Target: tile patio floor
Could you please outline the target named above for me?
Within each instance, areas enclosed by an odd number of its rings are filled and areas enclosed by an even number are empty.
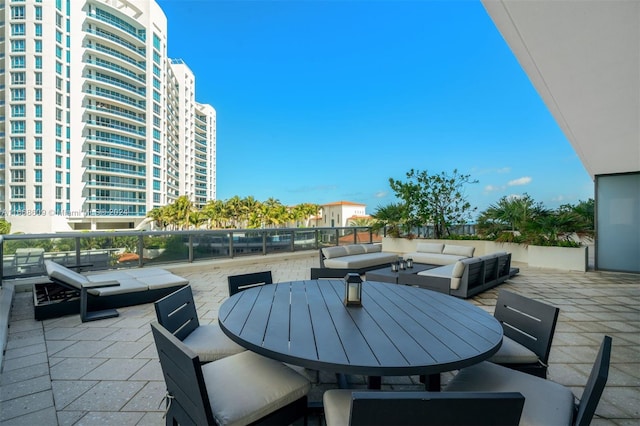
[[[120,317],[83,324],[76,315],[39,322],[33,319],[33,305],[31,292],[17,292],[14,297],[7,345],[0,377],[0,425],[164,425],[162,400],[165,388],[149,325],[156,317],[152,304],[119,309]],[[566,272],[520,266],[520,274],[500,287],[561,307],[560,315],[550,357],[549,378],[572,388],[576,395],[580,396],[604,333],[613,336],[612,360],[608,383],[594,419],[593,425],[640,425],[640,276],[631,274],[588,272]],[[271,269],[276,282],[308,278],[310,267],[317,266],[317,254],[285,254],[181,265],[167,265],[166,268],[189,279],[193,287],[201,323],[216,321],[218,308],[227,295],[227,275]],[[416,377],[384,378],[383,387],[395,389],[421,389]],[[496,302],[497,288],[469,300],[492,314]],[[335,387],[335,376],[323,374],[310,395],[310,399],[320,399],[324,389]],[[451,373],[443,374],[443,384],[447,383]],[[355,377],[353,382],[363,384],[362,378]],[[322,423],[322,419],[312,419],[311,424]]]

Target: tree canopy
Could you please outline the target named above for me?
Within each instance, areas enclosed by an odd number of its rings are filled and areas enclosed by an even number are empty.
[[[422,171],[411,169],[406,175],[406,182],[390,178],[389,183],[397,198],[402,199],[402,223],[406,230],[417,226],[429,224],[434,226],[435,238],[441,238],[450,234],[451,227],[467,223],[476,209],[467,200],[464,190],[465,185],[477,183],[477,180],[471,180],[470,175],[460,174],[456,168],[452,173],[441,172],[437,174],[429,174],[427,170]]]

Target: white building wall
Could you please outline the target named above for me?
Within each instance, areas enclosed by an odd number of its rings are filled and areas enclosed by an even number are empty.
[[[12,225],[12,231],[33,232],[67,231],[73,229],[115,229],[132,227],[143,220],[146,213],[154,207],[172,202],[183,192],[193,194],[195,186],[191,152],[194,138],[195,80],[190,70],[171,76],[166,55],[167,37],[167,19],[154,0],[100,0],[46,1],[26,0],[22,2],[7,1],[4,6],[4,37],[0,44],[5,55],[0,72],[0,80],[5,83],[0,89],[0,152],[0,207]]]

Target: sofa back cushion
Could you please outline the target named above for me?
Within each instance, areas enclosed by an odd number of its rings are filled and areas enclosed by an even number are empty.
[[[416,251],[418,252],[435,253],[440,254],[443,250],[444,244],[440,243],[429,243],[419,242],[416,247]]]
[[[328,247],[322,248],[322,252],[324,257],[328,259],[345,256],[348,255],[346,248],[343,246],[337,246],[333,247]]]
[[[380,244],[363,244],[364,250],[365,248],[365,253],[372,253],[381,252],[382,250],[382,245]]]
[[[352,244],[354,245],[350,245],[344,246],[346,250],[348,255],[352,255],[363,254],[365,253],[365,249],[363,245],[357,244]]]
[[[466,246],[452,245],[446,244],[442,252],[443,254],[447,254],[460,256],[473,257],[474,252],[476,248],[471,246]]]

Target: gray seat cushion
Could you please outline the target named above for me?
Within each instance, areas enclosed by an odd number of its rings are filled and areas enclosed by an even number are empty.
[[[537,363],[539,360],[538,356],[532,351],[524,346],[504,335],[502,344],[500,348],[488,361],[501,364],[526,364]]]
[[[211,324],[201,325],[193,330],[182,342],[199,356],[201,362],[210,362],[245,351],[246,349],[233,341],[223,332],[217,323]]]
[[[461,370],[451,380],[444,391],[499,392],[520,392],[525,397],[525,401],[520,422],[521,426],[532,425],[570,425],[572,420],[574,405],[574,396],[571,390],[557,383],[491,363],[486,361]]]
[[[202,366],[202,370],[212,410],[214,417],[219,425],[245,425],[253,422],[278,409],[307,395],[311,387],[309,380],[278,361],[264,357],[250,351],[245,351]]]

